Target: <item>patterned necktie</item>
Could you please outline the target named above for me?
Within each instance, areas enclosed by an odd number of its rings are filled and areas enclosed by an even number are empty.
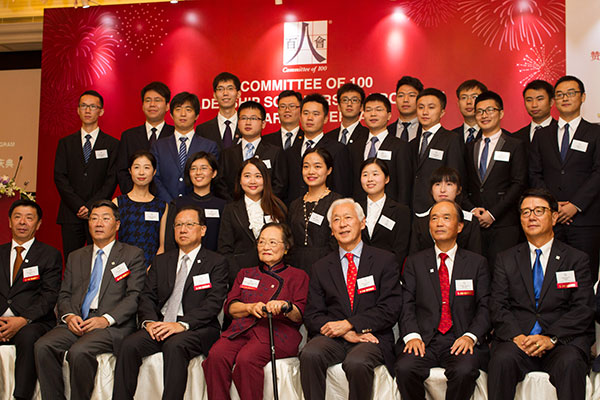
[[[447,333],[452,326],[452,320],[449,302],[449,290],[450,288],[449,273],[445,262],[448,257],[447,253],[440,253],[439,257],[440,257],[439,277],[442,301],[442,309],[440,321],[438,326],[438,330],[443,334]]]
[[[182,297],[185,284],[188,274],[188,265],[189,257],[185,254],[181,262],[181,267],[177,273],[174,287],[172,292],[168,300],[168,306],[165,312],[164,318],[164,322],[177,322],[177,314]]]
[[[223,137],[223,147],[225,148],[229,148],[233,143],[232,134],[232,130],[230,125],[232,121],[226,120],[225,123],[226,126]]]
[[[479,167],[479,173],[481,181],[483,181],[486,173],[487,167],[487,161],[488,157],[489,149],[490,138],[485,138],[485,144],[482,152],[481,155]]]
[[[99,290],[102,277],[103,267],[102,255],[104,254],[103,250],[99,249],[96,256],[91,274],[87,292],[84,298],[81,310],[83,320],[86,320],[89,314],[91,304],[93,300],[96,296]]]
[[[422,137],[421,147],[419,155],[421,159],[422,158],[426,152],[426,151],[428,144],[428,140],[429,138],[432,134],[432,132],[426,131],[427,132],[423,132]]]
[[[85,163],[88,163],[90,157],[92,152],[91,140],[92,136],[90,134],[86,134],[85,137],[86,140],[83,147],[83,152]]]
[[[348,252],[348,253],[344,254],[348,261],[347,282],[347,289],[350,302],[351,310],[353,309],[354,296],[355,292],[356,281],[357,273],[357,269],[353,259],[353,254]]]
[[[284,135],[286,135],[286,139],[283,148],[284,146],[284,150],[286,150],[291,147],[291,142],[293,134],[290,132],[288,132]]]
[[[542,253],[542,249],[535,249],[536,257],[533,268],[533,278],[534,296],[536,304],[536,310],[537,310],[542,287],[543,284],[544,274],[540,259]],[[542,332],[541,326],[537,320],[529,335],[536,335]]]
[[[371,140],[371,145],[367,158],[372,158],[376,157],[377,153],[376,144],[379,140],[375,135]]]
[[[472,127],[468,128],[468,135],[466,141],[467,144],[471,143],[475,138],[475,133],[476,129]]]
[[[149,140],[150,147],[152,147],[152,145],[157,139],[156,135],[157,129],[156,127],[152,127],[151,130],[151,134]]]
[[[305,153],[312,148],[313,144],[314,144],[313,140],[309,140],[311,139],[307,140],[306,139],[305,145],[305,149],[303,153],[303,154]]]
[[[345,127],[342,131],[341,143],[345,145],[347,144],[348,140],[348,134],[349,132]]]
[[[409,134],[408,127],[412,124],[409,122],[402,122],[403,127],[404,127],[400,137],[400,139],[405,141],[408,142],[409,140]]]
[[[16,252],[16,256],[13,267],[13,273],[12,284],[14,285],[17,276],[20,268],[23,262],[22,253],[25,249],[24,247],[20,246],[16,246],[15,248]]]
[[[180,142],[179,151],[178,157],[179,155],[179,161],[180,167],[183,171],[187,157],[187,152],[186,141],[189,139],[186,137],[181,137],[179,138]]]
[[[569,131],[569,125],[567,122],[564,127],[564,132],[562,140],[560,153],[561,157],[561,160],[564,162],[566,158],[570,142]]]
[[[254,155],[254,145],[251,143],[247,143],[245,146],[244,158],[242,159],[245,161],[253,157]]]

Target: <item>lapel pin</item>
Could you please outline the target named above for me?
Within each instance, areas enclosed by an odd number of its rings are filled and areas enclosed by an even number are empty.
[[[25,259],[24,262],[27,263],[30,261],[27,259]]]
[[[199,259],[198,258],[197,263],[200,263],[202,261]]]
[[[430,269],[429,271],[430,273],[434,273],[434,269]]]
[[[115,262],[113,261],[112,260],[111,265],[115,265]]]
[[[556,260],[560,260],[560,256],[558,254],[556,257]]]

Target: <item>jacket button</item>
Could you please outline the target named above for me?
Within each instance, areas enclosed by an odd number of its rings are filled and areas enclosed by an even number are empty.
[[[87,171],[86,173],[85,171],[83,175],[86,177],[87,177],[88,173],[87,175]]]
[[[180,182],[183,182],[184,179],[181,177],[179,179]]]
[[[9,298],[7,301],[7,304],[11,304],[12,302],[11,298],[10,300]]]
[[[484,189],[482,188],[480,188],[480,192],[483,193],[484,191]]]
[[[561,170],[561,175],[564,175],[565,173],[565,171],[563,170]]]

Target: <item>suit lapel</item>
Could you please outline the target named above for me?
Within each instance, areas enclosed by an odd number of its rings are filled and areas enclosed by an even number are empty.
[[[235,204],[234,214],[243,231],[250,237],[253,242],[255,238],[249,227],[250,226],[247,212],[243,198]]]
[[[371,237],[372,241],[377,235],[378,237],[381,233],[382,229],[387,229],[382,226],[379,222],[384,214],[387,218],[388,215],[394,215],[393,210],[395,207],[395,205],[391,204],[389,196],[386,196],[386,200],[385,201],[380,215],[373,229],[373,231]]]
[[[565,260],[564,249],[558,246],[556,241],[554,241],[550,253],[547,264],[541,291],[540,296],[539,303],[541,303],[550,286],[555,283],[555,279],[556,273],[561,265],[564,258]]]
[[[335,286],[337,291],[341,294],[341,298],[343,299],[345,307],[348,312],[348,316],[352,313],[350,305],[346,283],[344,279],[341,262],[339,258],[339,252],[335,251],[332,255],[332,259],[329,265],[329,271],[331,276],[331,280]]]
[[[560,151],[558,145],[558,133],[559,129],[558,124],[553,128],[553,133],[551,142],[551,146],[553,150],[553,152],[557,160],[558,164],[558,165],[562,165],[562,160],[560,155]]]
[[[204,247],[201,247],[190,267],[189,271],[184,287],[183,294],[192,286],[193,280],[193,276],[198,275],[200,270],[202,266],[202,262],[205,255]]]
[[[481,144],[481,140],[476,140],[473,146],[473,164],[476,172],[480,171],[479,170],[479,152]],[[478,172],[477,174],[478,178],[481,183],[481,178]]]
[[[457,277],[459,278],[463,276],[462,272],[465,268],[464,258],[460,248],[458,248],[456,254],[453,267],[452,274],[450,277],[449,300],[450,308],[451,310],[455,296],[456,288],[455,282]],[[441,294],[441,288],[440,291]]]
[[[439,304],[441,305],[441,290],[438,271],[437,264],[435,257],[435,251],[432,247],[425,255],[426,259],[424,266],[427,269],[426,272],[429,276],[434,290],[433,291],[437,298]]]
[[[582,140],[587,129],[587,127],[586,120],[585,122],[582,118],[575,132],[571,141],[576,140]],[[569,146],[569,150],[568,148],[567,153],[564,164],[566,164],[569,160],[574,152],[574,149],[573,151],[570,144]]]
[[[526,287],[530,300],[535,308],[535,301],[533,285],[533,279],[532,275],[533,273],[531,261],[529,253],[529,246],[527,242],[524,242],[519,248],[516,256],[517,258],[516,262]]]
[[[372,269],[373,261],[372,256],[363,243],[363,248],[361,256],[358,267],[357,280],[367,276],[372,275]],[[358,311],[359,303],[361,298],[358,294],[358,284],[356,284],[355,287],[354,304],[353,309]]]
[[[173,135],[166,143],[168,151],[171,156],[173,160],[172,165],[175,165],[177,169],[181,172],[181,167],[179,161],[179,155],[178,150],[179,146],[175,135]],[[190,150],[192,149],[192,145],[190,143]]]
[[[99,306],[103,296],[106,292],[108,287],[113,279],[112,274],[112,268],[114,268],[120,263],[121,257],[122,244],[116,240],[111,250],[110,254],[105,265],[98,300]]]
[[[10,253],[12,245],[12,242],[8,242],[10,243],[5,244],[0,247],[0,263],[1,267],[0,276],[0,293],[5,294],[9,293],[10,287]]]
[[[37,245],[37,241],[34,241],[25,256],[17,274],[13,283],[11,289],[15,287],[15,283],[22,282],[23,276],[23,269],[29,267],[32,263],[30,260],[34,259],[39,249]],[[8,252],[8,257],[10,257],[10,253],[11,245],[9,245]],[[8,269],[10,275],[10,265]],[[9,260],[11,258],[6,258]]]
[[[499,151],[502,150],[504,143],[505,145],[505,140],[503,136],[503,134],[501,134],[495,147],[492,152],[492,154],[489,165],[487,166],[486,173],[482,183],[483,185],[489,176],[491,171],[495,164],[495,159],[494,155],[495,151]]]

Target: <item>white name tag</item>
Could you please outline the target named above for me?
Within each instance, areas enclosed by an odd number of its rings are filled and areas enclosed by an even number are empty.
[[[430,149],[429,156],[429,158],[438,160],[442,160],[444,156],[444,151],[442,150],[434,149]]]
[[[95,155],[96,159],[103,159],[108,158],[108,151],[105,149],[101,149],[103,150],[97,150],[95,151]]]
[[[265,215],[264,217],[265,223],[270,223],[274,222],[271,216],[269,215]]]
[[[394,221],[382,214],[378,222],[378,223],[386,228],[391,231],[395,225],[395,221]]]
[[[313,212],[309,220],[310,222],[315,224],[319,226],[322,224],[324,218],[323,216]]]
[[[471,212],[465,211],[463,209],[463,215],[464,219],[468,221],[472,221],[473,215]]]
[[[262,161],[268,169],[271,169],[271,161],[268,159],[263,159]]]
[[[502,151],[495,151],[494,154],[494,160],[497,161],[509,162],[510,158],[510,152]]]
[[[153,211],[145,211],[145,220],[148,221],[159,221],[159,212]]]
[[[582,152],[586,152],[588,147],[588,142],[581,141],[576,139],[573,139],[571,143],[571,149],[576,150]]]
[[[388,150],[378,150],[377,154],[377,158],[384,160],[391,160],[392,154],[392,152]]]
[[[31,267],[23,268],[23,282],[27,282],[35,280],[39,280],[40,278],[38,266],[33,266]]]
[[[218,218],[220,217],[219,210],[217,209],[205,209],[205,217],[208,218]]]
[[[257,290],[260,280],[252,279],[254,278],[245,277],[243,280],[242,284],[240,286],[241,288],[251,290]]]
[[[122,263],[111,269],[111,273],[113,274],[115,281],[119,281],[123,279],[129,275],[130,274],[130,270],[128,268],[125,263]]]
[[[211,288],[212,286],[210,280],[209,273],[193,276],[193,280],[194,290],[196,291]]]
[[[556,272],[557,288],[559,289],[570,288],[574,288],[578,287],[578,283],[575,278],[575,273],[573,269],[569,271],[560,271]]]
[[[376,289],[374,281],[373,275],[372,275],[357,279],[356,284],[358,293],[360,294],[368,292],[375,291]]]
[[[474,295],[474,292],[473,283],[472,279],[457,279],[456,281],[455,279],[456,296],[459,296]]]

